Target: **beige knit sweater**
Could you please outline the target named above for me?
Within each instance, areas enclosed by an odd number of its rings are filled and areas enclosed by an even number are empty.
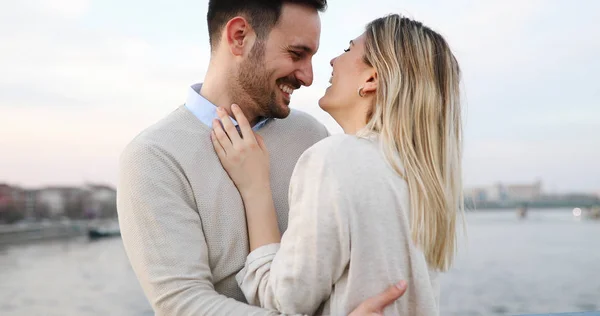
[[[126,253],[146,295],[157,315],[175,316],[200,315],[265,315],[276,314],[263,309],[247,305],[244,296],[235,280],[235,275],[243,268],[249,251],[244,208],[238,191],[222,167],[213,149],[209,134],[211,129],[202,123],[182,105],[165,118],[143,132],[128,145],[121,156],[117,195],[119,220]],[[286,231],[288,219],[288,191],[291,174],[299,157],[306,149],[328,135],[325,127],[310,116],[298,111],[294,111],[284,120],[274,120],[259,130],[270,152],[273,196],[281,231]],[[375,261],[369,260],[377,270],[381,268]]]
[[[286,313],[346,315],[364,300],[383,291],[386,287],[400,280],[408,280],[408,289],[405,295],[385,310],[385,315],[400,315],[421,316],[438,315],[439,295],[438,274],[428,268],[424,255],[411,241],[409,223],[409,196],[406,182],[392,170],[385,160],[375,137],[362,138],[346,135],[336,135],[321,141],[306,151],[300,158],[292,176],[289,196],[290,204],[288,229],[283,235],[281,243],[268,245],[256,249],[249,255],[244,269],[238,274],[237,279],[249,302]]]

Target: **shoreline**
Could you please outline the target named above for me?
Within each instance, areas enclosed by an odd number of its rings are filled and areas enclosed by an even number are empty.
[[[0,225],[0,245],[9,245],[22,243],[78,237],[87,235],[91,229],[96,229],[100,227],[107,226],[117,225],[118,223],[116,219],[111,218],[109,219],[81,220],[68,220],[41,222],[25,223],[6,225]]]

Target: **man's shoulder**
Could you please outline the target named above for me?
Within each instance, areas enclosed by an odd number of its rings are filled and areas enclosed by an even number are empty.
[[[303,111],[296,109],[292,109],[288,117],[284,119],[277,119],[274,124],[279,128],[281,128],[288,132],[296,132],[301,133],[307,136],[314,134],[319,140],[330,135],[325,125],[320,122],[313,116]]]
[[[291,109],[289,117],[285,120],[289,119],[305,123],[306,124],[311,124],[320,126],[324,126],[323,124],[319,122],[316,118],[304,111],[297,109]]]
[[[150,125],[138,133],[125,147],[122,153],[124,155],[142,151],[147,151],[151,149],[158,149],[168,147],[179,141],[183,140],[186,134],[191,134],[195,132],[197,126],[190,118],[190,113],[186,113],[185,106],[179,106],[154,123]]]

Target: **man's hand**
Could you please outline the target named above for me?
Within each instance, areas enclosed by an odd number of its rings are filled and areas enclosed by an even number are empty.
[[[407,283],[404,281],[400,281],[397,285],[391,286],[383,292],[366,300],[359,305],[349,316],[373,316],[382,315],[385,308],[399,298],[404,294],[407,288]]]

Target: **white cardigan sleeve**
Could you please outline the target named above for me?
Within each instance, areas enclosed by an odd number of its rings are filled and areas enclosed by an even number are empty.
[[[248,256],[244,269],[237,274],[236,278],[249,303],[286,314],[314,314],[322,303],[331,295],[332,287],[344,272],[349,262],[350,250],[350,239],[348,214],[352,204],[349,197],[352,193],[336,174],[336,164],[327,153],[331,148],[315,146],[305,152],[300,158],[292,175],[289,194],[289,202],[290,206],[288,228],[282,237],[281,243],[268,245],[256,249]]]

